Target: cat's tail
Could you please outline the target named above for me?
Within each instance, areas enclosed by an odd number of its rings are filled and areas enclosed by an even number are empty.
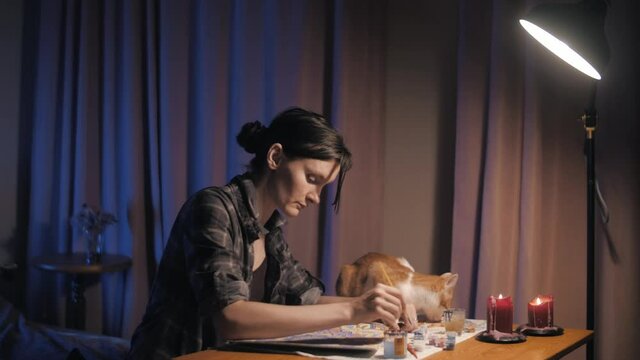
[[[356,274],[357,268],[353,265],[342,265],[340,273],[337,279],[335,288],[337,296],[358,296],[352,293],[353,288],[353,281],[355,281]]]

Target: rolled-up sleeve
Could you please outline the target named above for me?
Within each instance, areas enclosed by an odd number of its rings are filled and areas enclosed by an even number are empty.
[[[215,194],[209,193],[203,193],[193,200],[193,204],[187,217],[188,221],[185,233],[185,260],[190,282],[201,314],[206,315],[221,309],[234,302],[248,299],[249,289],[243,274],[243,248],[240,236],[235,236],[229,212],[223,200]]]
[[[301,294],[300,299],[301,304],[305,305],[316,304],[323,293],[322,287],[318,286],[314,286],[309,289],[303,293]]]

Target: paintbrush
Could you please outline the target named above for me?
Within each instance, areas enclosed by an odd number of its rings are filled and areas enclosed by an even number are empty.
[[[379,268],[383,271],[382,272],[383,276],[386,283],[386,285],[393,287],[393,284],[390,278],[385,270],[384,265]],[[398,320],[398,325],[400,328],[404,327],[405,324],[404,323],[402,320]]]
[[[385,270],[384,265],[380,267],[382,271],[382,273],[388,286],[393,286],[393,284],[386,271]]]

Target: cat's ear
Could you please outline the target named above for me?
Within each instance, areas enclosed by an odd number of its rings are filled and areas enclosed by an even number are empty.
[[[458,278],[458,274],[453,274],[448,272],[441,275],[441,276],[445,281],[445,287],[446,289],[453,288],[457,284]]]

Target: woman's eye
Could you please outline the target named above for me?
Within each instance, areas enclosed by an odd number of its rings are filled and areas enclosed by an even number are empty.
[[[315,184],[316,182],[316,177],[314,176],[307,176],[307,181],[312,184]]]

